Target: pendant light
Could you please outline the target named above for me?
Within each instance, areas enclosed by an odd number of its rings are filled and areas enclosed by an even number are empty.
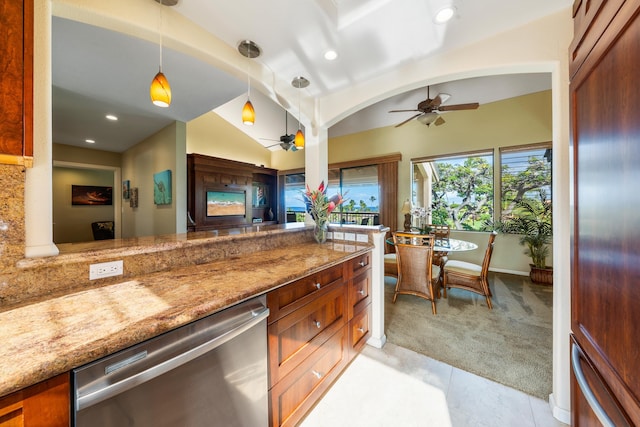
[[[156,0],[160,5],[160,18],[159,33],[160,37],[159,46],[159,70],[153,79],[150,88],[150,96],[154,105],[165,108],[170,106],[171,100],[171,89],[168,81],[162,71],[162,12],[163,0]],[[172,0],[166,0],[170,2]]]
[[[253,125],[255,121],[255,111],[250,99],[250,80],[249,65],[247,65],[247,84],[248,82],[247,100],[242,109],[242,121],[244,125]],[[250,40],[243,40],[238,46],[238,50],[240,54],[250,59],[258,57],[260,54],[260,49],[257,44]]]
[[[304,149],[305,142],[305,138],[303,133],[301,129],[300,118],[300,91],[298,97],[298,130],[295,136],[294,143],[297,150]],[[298,89],[306,88],[310,83],[306,78],[299,76],[292,79],[292,86]]]

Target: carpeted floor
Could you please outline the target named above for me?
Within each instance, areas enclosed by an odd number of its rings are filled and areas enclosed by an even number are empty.
[[[432,315],[430,302],[414,296],[400,295],[394,305],[392,301],[395,279],[385,276],[385,325],[387,340],[392,343],[423,354],[432,358],[514,388],[545,400],[552,391],[552,286],[532,284],[528,277],[497,273],[490,273],[490,285],[493,295],[493,310],[488,310],[485,299],[477,294],[457,289],[449,290],[447,299],[437,299],[437,315]]]

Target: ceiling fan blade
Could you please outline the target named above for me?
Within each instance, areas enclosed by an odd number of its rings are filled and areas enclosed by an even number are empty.
[[[440,115],[433,123],[435,126],[439,126],[445,123],[445,121]]]
[[[414,109],[408,109],[406,110],[390,110],[389,113],[398,112],[420,112],[420,110]]]
[[[421,116],[424,113],[419,113],[415,115],[396,125],[395,126],[395,127],[399,127],[416,118],[417,117]]]
[[[437,109],[440,111],[454,111],[463,110],[476,109],[479,107],[479,103],[475,102],[477,103],[458,104],[454,105],[442,106]]]
[[[428,109],[436,108],[438,107],[445,102],[450,98],[450,95],[445,93],[439,93],[436,97],[432,99],[430,103],[427,105]]]

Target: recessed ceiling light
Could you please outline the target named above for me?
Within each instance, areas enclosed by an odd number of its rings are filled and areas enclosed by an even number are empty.
[[[106,115],[107,120],[116,121],[118,120],[118,117],[114,115],[110,114]]]
[[[85,139],[85,142],[92,144],[95,143],[95,140],[91,139]]]
[[[331,61],[335,60],[338,56],[337,52],[334,50],[327,50],[324,54],[324,58],[329,61]]]
[[[454,15],[456,9],[452,6],[448,6],[443,8],[438,11],[434,18],[436,23],[445,23],[449,21]]]

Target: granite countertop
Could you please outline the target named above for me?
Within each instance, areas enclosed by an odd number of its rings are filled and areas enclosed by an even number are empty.
[[[234,256],[205,264],[188,266],[128,279],[120,282],[48,299],[0,312],[0,397],[62,373],[200,318],[330,266],[340,263],[370,250],[370,244],[352,242],[348,244],[328,242],[322,245],[313,243],[288,246],[273,250],[255,252],[249,255]]]

